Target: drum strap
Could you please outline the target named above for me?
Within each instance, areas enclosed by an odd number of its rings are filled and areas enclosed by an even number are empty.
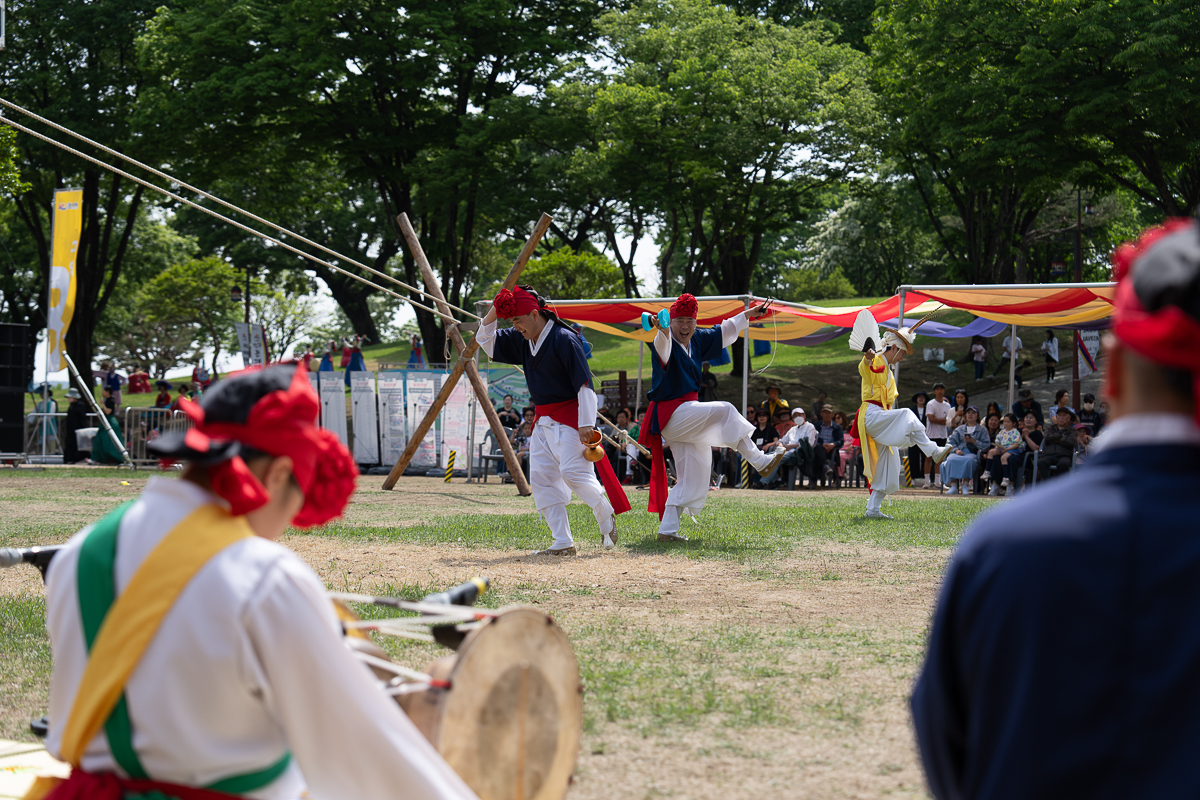
[[[82,625],[89,656],[63,736],[60,754],[77,770],[87,746],[103,725],[114,758],[131,779],[144,779],[148,777],[132,745],[132,730],[124,693],[125,684],[173,603],[188,583],[211,558],[230,545],[254,534],[243,517],[234,517],[218,505],[204,504],[183,519],[151,552],[118,598],[114,570],[119,525],[130,504],[124,504],[105,517],[86,535],[80,550],[77,585]],[[249,792],[273,782],[286,768],[292,756],[288,752],[277,763],[254,773],[226,777],[207,788],[231,794]]]

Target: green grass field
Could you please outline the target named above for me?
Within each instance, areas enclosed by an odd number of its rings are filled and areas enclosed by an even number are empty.
[[[331,589],[418,597],[480,573],[495,582],[481,605],[532,604],[553,614],[574,643],[585,687],[584,745],[573,797],[750,797],[757,780],[735,789],[738,774],[752,773],[770,785],[797,782],[809,797],[842,796],[845,785],[861,787],[850,796],[923,796],[923,784],[907,730],[906,697],[922,656],[928,618],[942,568],[962,531],[994,500],[899,496],[891,506],[894,522],[863,519],[864,492],[758,492],[727,490],[713,494],[696,527],[684,520],[691,542],[680,546],[655,541],[656,518],[644,513],[645,493],[630,492],[635,511],[620,518],[621,543],[609,554],[600,550],[590,512],[577,502],[569,510],[581,553],[566,563],[528,555],[549,541],[530,499],[516,496],[511,487],[404,477],[396,492],[380,492],[376,478],[365,478],[344,520],[285,540],[318,571]],[[61,542],[145,485],[146,473],[103,469],[0,472],[0,504],[9,522],[0,533],[0,547]],[[4,666],[0,737],[30,740],[27,722],[45,711],[51,662],[39,579],[29,567],[0,571],[0,661]],[[446,652],[435,646],[386,638],[379,641],[399,661],[417,669]],[[707,788],[687,782],[696,763],[727,776]],[[652,775],[639,758],[656,753]]]

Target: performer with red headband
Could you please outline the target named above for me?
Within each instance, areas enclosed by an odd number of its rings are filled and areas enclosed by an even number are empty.
[[[986,514],[961,540],[943,581],[924,667],[911,698],[914,722],[930,788],[937,798],[1132,797],[1200,797],[1200,774],[1193,759],[1200,745],[1200,682],[1196,678],[1200,641],[1200,536],[1200,223],[1176,219],[1119,248],[1113,257],[1117,284],[1111,335],[1106,338],[1105,393],[1114,419],[1095,441],[1089,459],[1072,473]]]
[[[405,797],[473,799],[472,793],[342,642],[341,627],[321,580],[298,556],[274,541],[288,528],[320,525],[339,516],[353,492],[358,468],[336,437],[315,425],[319,404],[303,364],[251,368],[213,385],[199,405],[182,401],[196,427],[149,444],[163,459],[185,463],[181,479],[152,478],[140,496],[78,534],[54,559],[46,583],[47,627],[54,652],[47,750],[73,766],[68,780],[39,779],[26,798],[119,800],[129,796],[207,800],[246,795],[267,800],[319,797],[393,798],[401,786]]]
[[[659,327],[656,316],[650,319],[658,330],[652,343],[652,382],[645,424],[640,429],[639,442],[652,450],[652,461],[648,511],[660,515],[659,541],[687,541],[687,536],[680,532],[681,513],[698,514],[707,501],[712,447],[734,447],[761,475],[768,475],[782,460],[785,451],[778,447],[771,453],[762,452],[750,438],[755,427],[728,402],[698,402],[702,362],[719,359],[722,349],[734,343],[750,321],[765,314],[765,304],[721,322],[717,327],[697,329],[698,302],[693,295],[684,293],[671,305],[669,330]],[[676,485],[668,492],[662,441],[671,447],[676,466]]]
[[[585,444],[592,439],[598,408],[582,339],[553,313],[530,286],[500,291],[481,323],[477,341],[493,360],[522,366],[536,413],[530,447],[530,480],[537,509],[545,519],[553,535],[552,546],[537,553],[556,556],[575,555],[576,549],[566,511],[572,491],[591,508],[600,530],[602,546],[610,550],[618,541],[614,515],[630,510],[629,502],[607,458],[593,464],[584,458]],[[514,327],[497,332],[497,317],[511,319]]]

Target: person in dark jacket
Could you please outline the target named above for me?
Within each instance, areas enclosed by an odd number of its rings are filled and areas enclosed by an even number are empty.
[[[88,427],[88,409],[86,403],[81,400],[82,396],[77,388],[69,388],[66,394],[68,404],[63,429],[63,451],[64,463],[69,464],[77,463],[87,458],[89,452],[81,452],[78,447],[76,433],[80,429]]]
[[[1114,255],[1116,288],[1104,391],[1113,415],[1088,460],[1073,473],[985,512],[960,540],[942,583],[923,666],[911,699],[914,727],[930,791],[937,799],[968,798],[975,800],[1200,796],[1200,772],[1194,765],[1200,742],[1200,681],[1195,680],[1200,637],[1200,540],[1195,531],[1200,512],[1200,348],[1200,222],[1176,219]]]
[[[1062,475],[1070,471],[1077,443],[1077,430],[1073,427],[1077,420],[1076,416],[1069,407],[1063,406],[1058,409],[1053,425],[1047,426],[1044,431],[1044,440],[1039,458],[1039,468],[1045,470],[1044,475],[1049,478],[1052,474]],[[1051,473],[1050,468],[1055,467],[1057,472]]]

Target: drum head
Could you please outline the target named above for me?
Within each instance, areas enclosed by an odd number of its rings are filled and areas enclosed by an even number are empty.
[[[582,700],[578,664],[567,637],[548,615],[531,608],[507,608],[487,624],[471,632],[459,648],[451,676],[451,686],[444,696],[440,729],[434,746],[482,800],[561,800],[575,767],[582,727]]]

